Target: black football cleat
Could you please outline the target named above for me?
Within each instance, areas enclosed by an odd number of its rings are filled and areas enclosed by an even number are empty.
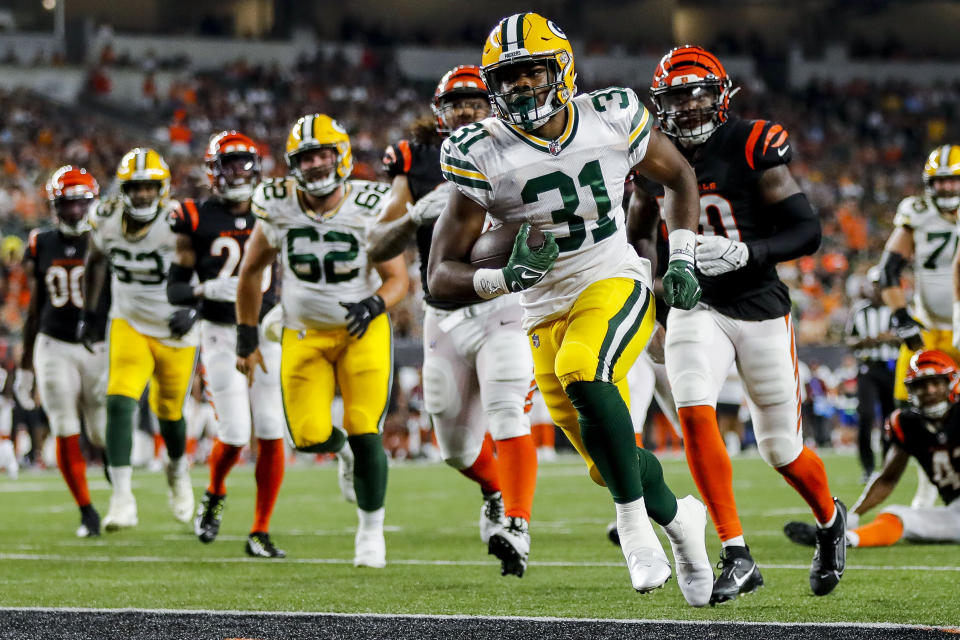
[[[796,521],[792,521],[784,524],[784,533],[788,539],[795,543],[805,546],[816,547],[816,527],[807,523]]]
[[[282,549],[276,548],[272,542],[268,533],[264,532],[254,532],[249,535],[246,544],[245,549],[247,554],[253,557],[270,558],[282,558],[286,557],[286,553]]]
[[[202,498],[194,520],[194,530],[201,542],[208,543],[214,541],[218,534],[222,518],[226,495],[219,495],[213,494],[207,491]]]
[[[620,547],[620,539],[619,534],[616,523],[615,521],[609,524],[607,528],[607,537],[610,542],[615,546]]]
[[[716,567],[721,571],[714,581],[710,602],[711,606],[736,599],[739,595],[751,593],[764,585],[764,580],[757,565],[750,554],[748,546],[733,546],[721,549],[721,558]]]
[[[834,497],[834,503],[836,507],[836,516],[832,525],[827,528],[816,527],[815,535],[816,539],[816,548],[810,571],[810,585],[814,594],[820,596],[827,595],[836,587],[844,573],[846,554],[846,519],[847,511],[845,505]]]
[[[488,554],[496,556],[501,562],[501,576],[514,575],[519,578],[523,576],[527,567],[530,545],[529,524],[521,517],[509,517],[507,526],[492,534],[488,544]]]
[[[91,504],[81,508],[81,523],[76,532],[77,537],[99,537],[101,520],[99,514]]]

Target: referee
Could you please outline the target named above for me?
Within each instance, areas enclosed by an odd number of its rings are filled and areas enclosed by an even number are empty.
[[[853,307],[847,326],[847,345],[853,350],[858,362],[857,388],[858,404],[858,449],[865,483],[875,468],[874,453],[871,446],[872,429],[876,423],[876,408],[879,403],[882,413],[881,420],[886,418],[895,409],[893,393],[895,375],[894,371],[900,340],[889,330],[890,310],[881,300],[879,282],[879,270],[876,266],[867,272],[866,297]]]

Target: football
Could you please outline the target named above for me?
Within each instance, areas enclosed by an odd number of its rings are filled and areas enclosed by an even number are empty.
[[[480,268],[501,268],[505,267],[511,254],[516,237],[521,225],[520,223],[508,223],[492,228],[479,236],[470,253],[470,261],[473,266]],[[544,233],[531,226],[527,241],[527,246],[532,249],[538,249],[543,245],[545,238]]]

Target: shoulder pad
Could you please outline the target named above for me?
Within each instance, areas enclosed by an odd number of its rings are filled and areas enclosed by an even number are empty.
[[[488,178],[476,162],[476,143],[491,135],[479,122],[460,128],[444,141],[441,148],[440,166],[442,175],[446,180],[455,183],[458,187],[484,191],[491,191],[491,186]]]
[[[409,140],[403,139],[389,146],[385,150],[382,160],[384,168],[388,176],[392,178],[398,175],[405,175],[409,173],[412,167],[413,157],[411,146]]]
[[[181,202],[179,207],[173,212],[170,222],[170,226],[174,232],[188,234],[196,231],[199,225],[199,211],[196,202],[191,198],[186,198]]]
[[[897,408],[889,417],[885,423],[884,427],[885,435],[891,440],[900,444],[904,443],[905,439],[902,422],[905,417],[909,417],[909,412],[905,412]]]
[[[27,244],[27,253],[30,258],[36,258],[38,251],[38,238],[41,232],[41,229],[32,229],[29,234]]]
[[[251,199],[251,211],[257,217],[264,220],[271,220],[271,213],[278,204],[288,199],[296,190],[296,185],[291,179],[283,178],[264,179],[257,187]]]
[[[789,140],[788,131],[780,124],[772,121],[756,120],[749,124],[749,132],[744,147],[744,155],[747,165],[753,170],[762,170],[789,163],[792,158],[792,146]]]
[[[639,99],[633,89],[620,87],[611,87],[587,94],[588,103],[601,119],[606,121],[620,134],[627,138],[631,164],[639,162],[645,154],[650,132],[653,128],[655,119]]]
[[[928,203],[922,197],[914,196],[910,196],[903,199],[898,205],[894,219],[894,226],[915,227],[920,222],[922,217],[929,211]]]
[[[122,212],[123,208],[123,204],[121,198],[118,196],[113,196],[102,201],[97,205],[95,216],[90,216],[91,220],[96,217],[107,218]]]

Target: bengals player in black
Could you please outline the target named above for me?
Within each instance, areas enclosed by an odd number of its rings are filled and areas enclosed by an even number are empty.
[[[274,546],[269,535],[269,523],[284,473],[283,417],[279,383],[280,344],[261,339],[266,368],[255,373],[253,384],[248,386],[247,377],[236,370],[236,321],[235,308],[238,270],[246,243],[256,223],[249,203],[260,177],[260,155],[252,139],[235,131],[223,131],[211,137],[204,158],[213,196],[201,202],[185,199],[174,217],[172,227],[177,234],[177,257],[170,270],[167,293],[171,304],[196,306],[201,325],[201,361],[205,384],[210,393],[217,420],[217,434],[210,457],[210,483],[194,518],[195,533],[203,543],[212,542],[218,534],[226,495],[225,478],[236,463],[243,447],[251,442],[251,429],[258,439],[256,471],[257,492],[254,522],[246,543],[246,552],[253,557],[285,557],[285,553]],[[278,303],[272,267],[263,272],[264,314]],[[199,282],[191,285],[195,273]]]
[[[957,366],[949,355],[936,349],[917,352],[911,359],[905,378],[910,405],[891,414],[885,428],[890,445],[882,470],[872,478],[850,510],[848,520],[847,545],[854,547],[889,546],[902,539],[917,542],[945,542],[960,543],[960,406],[957,402],[955,387],[958,375]],[[859,517],[884,501],[893,492],[911,457],[915,458],[924,474],[938,490],[944,506],[914,508],[900,505],[891,505],[884,508],[871,523],[858,527]],[[814,544],[815,528],[807,523],[791,522],[783,528],[789,539],[801,544]]]
[[[667,52],[655,71],[650,92],[661,127],[694,168],[700,189],[701,218],[695,257],[703,294],[699,305],[690,310],[670,309],[664,356],[683,431],[688,464],[722,541],[721,572],[715,582],[710,604],[728,601],[763,585],[762,576],[747,547],[734,500],[731,464],[716,422],[717,395],[733,362],[738,366],[752,416],[760,454],[809,504],[818,522],[817,547],[809,576],[813,593],[824,596],[835,587],[844,571],[845,507],[831,496],[822,460],[803,444],[800,415],[800,387],[789,294],[775,272],[777,263],[813,253],[820,246],[820,222],[787,167],[793,152],[784,126],[767,120],[743,120],[729,113],[729,100],[736,92],[719,59],[700,47],[682,46]],[[655,215],[642,193],[631,200],[630,217]]]
[[[57,463],[63,477],[80,510],[82,523],[75,533],[80,537],[100,536],[100,516],[91,503],[86,477],[86,463],[80,447],[81,415],[89,442],[100,449],[105,445],[107,356],[104,341],[109,295],[102,295],[97,311],[82,318],[90,327],[87,343],[76,339],[83,308],[82,280],[88,243],[86,217],[99,196],[98,182],[85,169],[67,165],[56,170],[45,186],[56,223],[55,228],[34,230],[30,235],[25,260],[30,299],[24,326],[22,359],[15,374],[14,393],[23,408],[32,409],[35,405],[33,398],[34,374],[41,404],[47,415],[52,435],[56,437]]]
[[[420,256],[421,281],[425,299],[423,384],[425,408],[431,417],[444,461],[480,486],[483,498],[480,520],[480,537],[490,553],[501,559],[501,574],[521,577],[526,569],[530,541],[528,529],[536,481],[536,448],[524,408],[533,370],[528,343],[520,324],[522,313],[515,295],[501,300],[467,305],[436,300],[427,288],[427,266],[435,220],[445,207],[452,185],[444,181],[440,171],[440,146],[444,137],[459,127],[483,120],[492,112],[486,89],[477,66],[463,65],[448,71],[438,83],[432,106],[435,118],[415,123],[413,140],[401,140],[387,148],[383,162],[393,181],[391,196],[368,238],[368,250],[372,260],[386,260],[402,252],[415,237]]]

